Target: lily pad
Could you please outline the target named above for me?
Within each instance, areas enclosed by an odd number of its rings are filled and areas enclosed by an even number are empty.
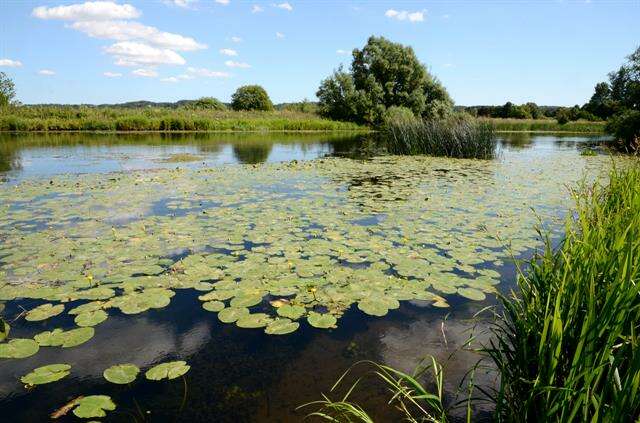
[[[205,310],[213,312],[218,312],[222,310],[225,306],[223,302],[219,301],[208,301],[204,303],[203,302],[202,306]]]
[[[63,378],[70,373],[71,366],[67,364],[51,364],[34,369],[34,370],[20,379],[25,385],[39,385],[54,382]]]
[[[63,304],[53,305],[55,304],[47,303],[39,306],[31,310],[26,314],[25,319],[29,321],[38,321],[45,320],[49,318],[57,315],[63,312],[65,308]]]
[[[247,308],[243,308],[229,307],[231,308],[226,308],[222,310],[218,313],[218,319],[224,323],[231,323],[235,322],[240,318],[245,316],[249,314],[249,310]]]
[[[309,314],[307,319],[310,325],[317,328],[322,328],[324,329],[333,327],[337,324],[337,319],[333,315],[325,313],[323,314],[311,311]]]
[[[482,291],[472,288],[458,288],[457,293],[458,291],[458,294],[466,298],[473,300],[480,301],[485,300],[486,296]]]
[[[36,335],[34,338],[37,343],[41,346],[60,346],[64,348],[74,347],[84,343],[93,337],[95,332],[94,327],[82,327],[67,331],[57,328],[52,331],[46,331]]]
[[[263,313],[254,313],[239,317],[236,323],[237,326],[243,328],[258,328],[266,326],[272,319],[267,314]]]
[[[292,320],[296,320],[302,317],[306,312],[306,308],[298,305],[293,305],[287,304],[277,308],[277,314],[283,317],[288,318]]]
[[[115,365],[107,369],[103,373],[103,375],[106,380],[115,384],[127,384],[133,382],[136,378],[139,372],[140,371],[138,367],[132,364],[122,364],[118,365]]]
[[[105,417],[106,415],[105,411],[113,411],[117,407],[110,397],[105,395],[92,395],[78,399],[76,403],[77,404],[73,411],[76,416],[82,418],[88,418]]]
[[[278,318],[269,323],[265,329],[265,333],[272,335],[283,335],[291,333],[295,331],[299,328],[299,322],[294,322],[289,319],[285,318]]]
[[[95,311],[90,311],[81,313],[76,316],[74,320],[77,325],[82,327],[95,326],[100,323],[104,321],[108,318],[108,314],[103,310],[97,310]]]
[[[32,339],[13,339],[8,342],[4,343],[0,343],[0,358],[25,358],[33,355],[38,352],[39,348],[38,343]]]
[[[185,361],[174,361],[157,365],[150,369],[145,373],[145,377],[150,380],[174,379],[179,377],[187,373],[190,367]]]

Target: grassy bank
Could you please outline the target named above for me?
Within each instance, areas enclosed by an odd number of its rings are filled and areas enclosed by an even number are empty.
[[[125,132],[142,131],[309,131],[352,130],[367,129],[354,123],[341,122],[324,119],[313,113],[308,113],[292,111],[252,112],[158,108],[104,108],[76,106],[62,107],[48,107],[24,106],[7,108],[0,110],[0,131],[121,131]]]
[[[479,118],[479,120],[493,124],[496,131],[525,131],[534,132],[538,131],[543,132],[564,132],[587,133],[605,133],[605,122],[598,122],[578,120],[569,122],[564,124],[559,124],[555,119],[513,119],[491,118]]]
[[[608,185],[583,186],[575,193],[576,210],[567,226],[564,240],[557,249],[551,249],[551,240],[542,254],[533,258],[525,271],[521,271],[517,279],[518,293],[500,297],[504,310],[490,327],[493,337],[489,346],[479,351],[483,356],[483,361],[498,372],[499,386],[496,391],[479,390],[488,396],[494,407],[494,422],[546,422],[601,421],[606,422],[639,421],[640,411],[640,165],[626,170],[615,169],[610,173]],[[451,418],[444,406],[442,366],[433,361],[415,374],[409,375],[388,367],[372,364],[374,373],[390,390],[389,404],[396,407],[410,421],[446,422]],[[336,401],[328,396],[319,401],[304,406],[316,408],[315,416],[330,421],[373,422],[366,411],[349,399],[358,382]],[[421,382],[424,372],[430,370],[432,390],[427,390]],[[474,398],[470,395],[466,405],[466,421],[471,421]],[[343,376],[332,389],[343,383]]]

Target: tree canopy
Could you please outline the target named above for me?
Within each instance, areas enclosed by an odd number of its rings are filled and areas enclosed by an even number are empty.
[[[254,110],[269,111],[274,109],[273,105],[265,89],[258,85],[246,85],[238,88],[232,96],[232,108],[235,110]]]
[[[0,106],[6,106],[12,103],[15,97],[15,86],[13,82],[7,74],[3,72],[0,72]]]
[[[380,124],[386,110],[392,106],[408,108],[417,116],[428,118],[444,117],[453,111],[453,103],[446,90],[438,80],[429,73],[423,64],[419,61],[411,47],[392,42],[383,37],[370,37],[363,49],[354,49],[350,72],[340,68],[329,77],[322,81],[317,92],[320,114],[333,119],[352,121],[360,123]]]

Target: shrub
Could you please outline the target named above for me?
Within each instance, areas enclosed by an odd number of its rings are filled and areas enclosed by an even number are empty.
[[[232,97],[232,108],[235,110],[250,110],[271,111],[274,107],[265,89],[258,85],[249,85],[238,88]]]
[[[614,116],[607,123],[606,127],[607,131],[615,136],[619,143],[619,147],[623,150],[629,152],[640,152],[640,111],[630,110]]]
[[[188,109],[199,110],[227,110],[227,106],[222,102],[216,98],[210,97],[204,97],[193,101],[184,107]]]

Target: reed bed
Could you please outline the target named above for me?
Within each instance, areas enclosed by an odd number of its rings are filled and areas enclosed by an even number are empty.
[[[495,156],[496,147],[493,126],[489,123],[471,119],[419,120],[398,119],[385,124],[384,135],[385,145],[389,154],[416,155],[421,154],[459,158],[466,158],[489,159]]]
[[[558,132],[581,133],[596,133],[600,134],[605,132],[606,122],[598,122],[582,120],[568,122],[564,124],[559,124],[555,119],[518,119],[496,118],[478,118],[479,120],[493,125],[496,131],[531,132]]]
[[[0,113],[0,131],[121,131],[125,132],[146,131],[314,131],[341,130],[356,130],[364,128],[354,123],[327,120],[313,113],[291,111],[253,112],[206,110],[193,110],[185,108],[119,108],[72,106],[23,106],[3,109]]]

